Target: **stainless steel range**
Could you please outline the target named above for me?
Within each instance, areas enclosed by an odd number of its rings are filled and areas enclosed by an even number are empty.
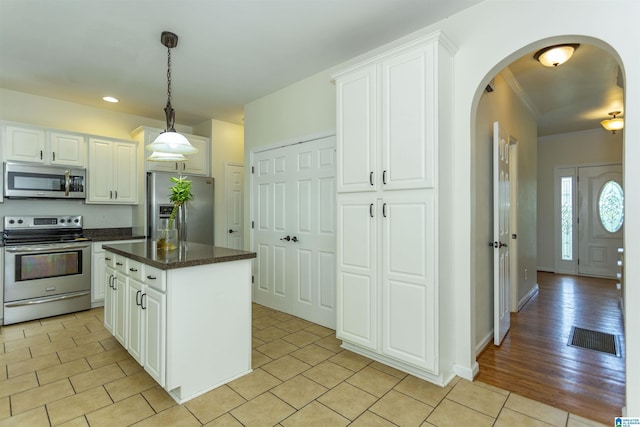
[[[91,305],[91,257],[90,242],[83,235],[82,216],[63,216],[4,216],[5,271],[4,284],[4,325],[67,313],[89,309]]]

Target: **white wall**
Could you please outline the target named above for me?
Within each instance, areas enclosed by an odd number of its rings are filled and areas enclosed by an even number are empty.
[[[510,177],[518,189],[518,203],[511,208],[516,210],[518,229],[511,232],[518,235],[518,256],[516,262],[518,269],[515,298],[518,302],[536,286],[535,268],[536,264],[536,216],[537,132],[536,119],[500,74],[495,77],[495,89],[492,93],[483,92],[478,107],[476,125],[475,156],[473,160],[475,171],[472,182],[475,211],[475,236],[474,240],[475,256],[475,307],[476,311],[475,320],[476,350],[482,347],[493,335],[493,260],[494,250],[488,246],[488,242],[495,240],[493,236],[493,165],[493,122],[498,121],[505,130],[517,140],[518,177]],[[525,268],[530,273],[525,280],[524,272]]]
[[[196,134],[210,137],[211,141],[211,175],[214,179],[215,186],[214,195],[214,216],[215,220],[214,227],[215,244],[219,246],[226,246],[226,220],[225,189],[225,173],[224,166],[225,162],[236,163],[242,164],[244,161],[244,128],[241,126],[217,120],[210,120],[193,127]]]
[[[538,183],[541,190],[538,194],[538,269],[546,271],[554,271],[555,267],[554,220],[556,215],[554,211],[554,171],[556,167],[566,167],[602,163],[622,163],[622,149],[623,131],[613,134],[600,128],[598,129],[546,136],[538,138]]]
[[[477,367],[475,356],[475,246],[476,229],[472,220],[478,213],[472,201],[472,179],[476,174],[474,161],[477,151],[475,146],[477,109],[483,89],[494,75],[516,59],[527,53],[552,44],[564,42],[579,42],[597,45],[619,59],[626,77],[625,117],[626,121],[624,155],[627,163],[640,158],[640,89],[640,52],[636,44],[640,36],[640,3],[635,0],[594,1],[584,0],[524,0],[520,1],[488,0],[415,33],[422,34],[441,29],[458,48],[455,58],[454,85],[455,89],[454,106],[453,164],[440,167],[452,167],[455,209],[451,213],[455,226],[450,230],[440,230],[452,237],[457,258],[453,286],[455,290],[455,364],[457,374],[471,379]],[[248,105],[245,112],[246,144],[250,148],[299,135],[309,134],[324,128],[335,114],[333,95],[322,73]],[[626,201],[625,256],[631,259],[640,259],[640,167],[625,167]],[[629,311],[625,320],[627,361],[640,361],[640,311]],[[627,363],[627,408],[630,414],[640,415],[640,364]],[[626,301],[640,301],[640,264],[634,263],[626,268]],[[616,10],[616,19],[602,19],[612,7]],[[315,108],[296,111],[290,108],[310,104]]]

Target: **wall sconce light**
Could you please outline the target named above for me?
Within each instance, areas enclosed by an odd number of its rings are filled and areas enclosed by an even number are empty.
[[[617,130],[622,130],[624,127],[624,118],[615,117],[622,113],[619,111],[614,111],[607,114],[609,114],[613,118],[603,120],[599,123],[607,130],[612,132],[612,134],[615,134]]]
[[[555,45],[546,47],[536,52],[534,58],[543,65],[549,67],[556,67],[568,61],[579,46],[579,44],[562,44],[560,45]]]
[[[175,119],[175,112],[171,104],[171,48],[177,47],[178,37],[176,34],[164,30],[161,35],[161,43],[168,49],[167,74],[167,79],[168,83],[167,90],[167,103],[164,109],[166,117],[166,129],[156,138],[154,142],[146,146],[147,150],[154,152],[147,160],[154,161],[185,161],[183,154],[195,154],[198,150],[190,144],[186,137],[177,132],[174,127]],[[180,155],[171,157],[159,155],[156,153],[168,153],[174,155]],[[182,157],[182,159],[177,160],[177,157]]]

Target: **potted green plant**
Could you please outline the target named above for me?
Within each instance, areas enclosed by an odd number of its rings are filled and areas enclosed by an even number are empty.
[[[170,177],[170,180],[174,185],[170,187],[170,192],[169,201],[173,204],[173,208],[171,212],[165,228],[158,231],[157,245],[158,249],[171,250],[177,247],[172,241],[177,241],[178,237],[178,230],[173,226],[180,209],[184,209],[185,203],[194,199],[191,189],[192,182],[186,179],[186,177],[181,176],[179,177]]]

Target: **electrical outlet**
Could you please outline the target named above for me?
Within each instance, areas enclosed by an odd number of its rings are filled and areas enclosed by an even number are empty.
[[[524,269],[524,279],[525,281],[528,280],[528,269]]]

